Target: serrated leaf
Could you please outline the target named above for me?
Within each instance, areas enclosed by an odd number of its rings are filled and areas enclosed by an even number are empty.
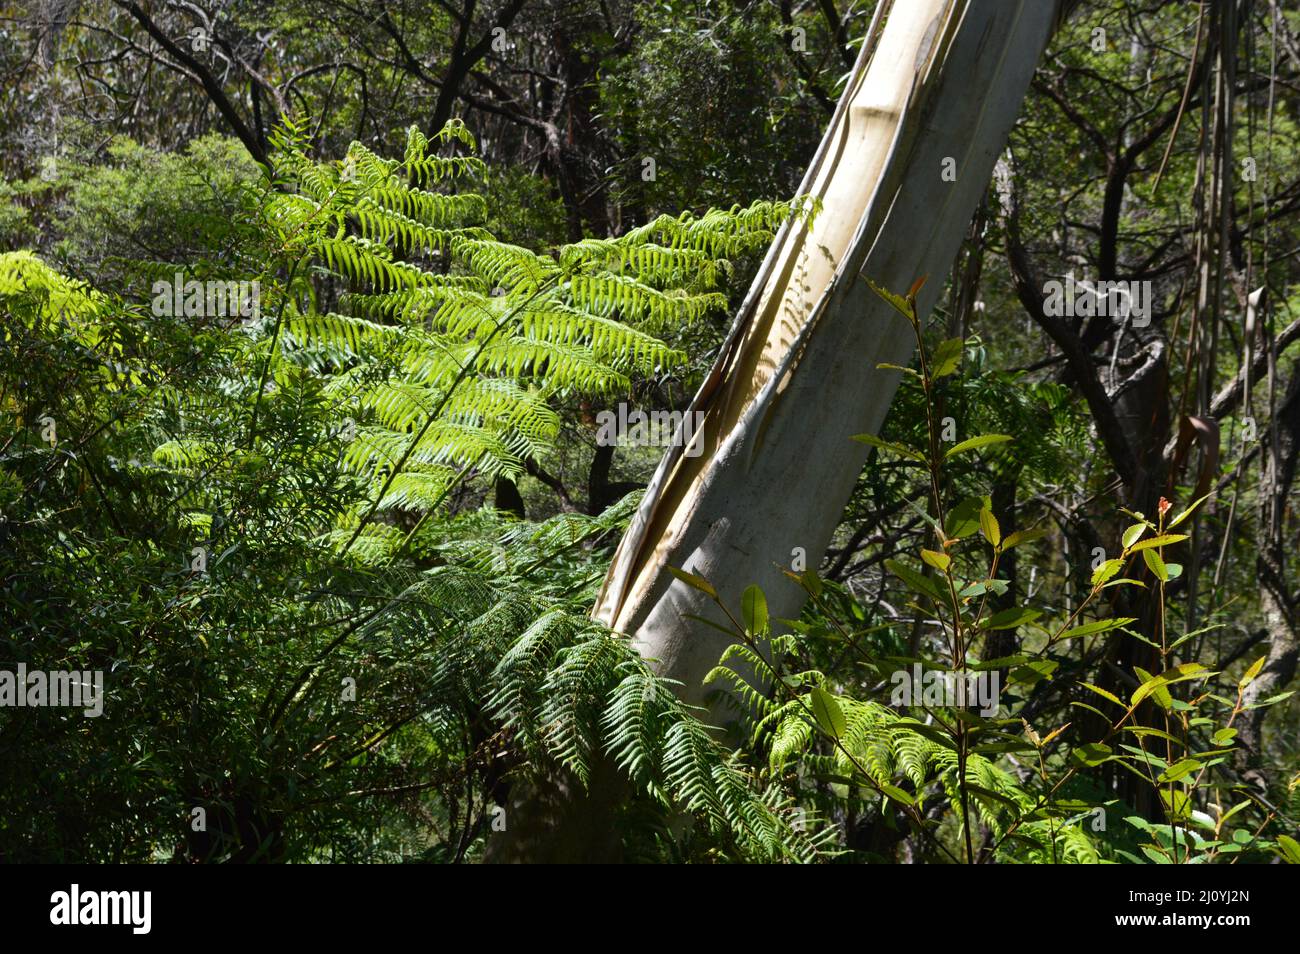
[[[1135,706],[1152,694],[1165,687],[1166,681],[1163,676],[1152,676],[1135,667],[1135,670],[1144,680],[1133,693],[1130,700],[1130,705]]]
[[[1150,548],[1171,545],[1182,541],[1188,539],[1187,535],[1179,534],[1163,534],[1142,541],[1132,546],[1130,552],[1136,552],[1143,551]]]
[[[1144,561],[1153,574],[1162,582],[1168,582],[1168,571],[1163,561],[1154,550],[1146,549],[1142,551]]]
[[[1091,585],[1095,587],[1104,584],[1118,573],[1123,565],[1123,561],[1119,559],[1109,559],[1100,564],[1093,572],[1091,576]]]
[[[1081,682],[1080,685],[1116,704],[1124,708],[1124,705],[1118,697],[1108,691],[1090,683],[1085,682]]]
[[[911,303],[906,299],[888,290],[869,279],[864,279],[871,290],[888,303],[911,323],[915,325],[915,319]]]

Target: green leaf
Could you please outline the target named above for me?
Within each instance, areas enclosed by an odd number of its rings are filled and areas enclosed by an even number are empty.
[[[875,435],[865,433],[856,435],[850,439],[866,444],[879,450],[892,452],[906,458],[924,463],[926,459],[925,455],[920,452],[900,443],[883,440]]]
[[[726,634],[734,640],[736,634],[734,630],[707,618],[696,614],[683,614],[684,618],[692,620],[707,625],[712,628]]]
[[[823,590],[823,582],[815,570],[811,568],[805,570],[801,576],[801,582],[805,589],[815,598],[820,596]]]
[[[1091,576],[1091,585],[1095,587],[1104,584],[1118,573],[1123,565],[1123,561],[1119,559],[1111,559],[1103,562],[1094,570]]]
[[[1071,753],[1071,757],[1084,766],[1091,767],[1102,764],[1114,757],[1110,747],[1102,743],[1087,743],[1074,749]]]
[[[1167,682],[1163,676],[1152,676],[1139,669],[1135,669],[1144,680],[1132,694],[1130,704],[1135,706],[1153,693],[1163,689]]]
[[[920,375],[915,369],[891,363],[881,362],[876,365],[877,369],[892,370],[898,371],[907,374],[911,375],[919,379]]]
[[[990,434],[973,437],[956,444],[945,453],[945,459],[949,459],[967,451],[987,446],[1009,442],[1013,439],[1007,435]]]
[[[821,687],[813,687],[810,696],[810,704],[815,718],[820,729],[832,737],[838,739],[842,736],[847,726],[846,719],[840,706],[835,697]]]
[[[1283,857],[1289,864],[1300,864],[1300,844],[1296,840],[1285,834],[1278,834],[1277,841]]]
[[[1257,703],[1251,704],[1245,708],[1252,710],[1270,706],[1289,698],[1295,694],[1295,690],[1290,690],[1274,695]]]
[[[1160,794],[1167,811],[1173,820],[1183,820],[1190,817],[1191,804],[1189,794],[1183,789],[1161,789]],[[1159,829],[1156,831],[1166,835],[1169,829],[1165,828],[1163,832]]]
[[[1154,550],[1144,549],[1142,553],[1144,561],[1153,574],[1162,582],[1168,582],[1169,578],[1168,571],[1162,559]]]
[[[1140,846],[1142,852],[1156,864],[1172,864],[1171,859],[1164,853],[1155,847],[1146,845]]]
[[[991,630],[1011,629],[1035,619],[1041,615],[1040,611],[1021,607],[1017,608],[1013,607],[996,613],[984,623],[984,628]]]
[[[1164,783],[1178,781],[1191,773],[1202,768],[1202,763],[1192,758],[1184,758],[1171,765],[1158,777],[1157,782]]]
[[[1081,682],[1080,685],[1116,704],[1126,708],[1119,698],[1108,691],[1090,683],[1085,682]]]
[[[996,547],[1001,541],[1001,531],[997,520],[991,509],[985,508],[979,512],[979,525],[981,533],[992,546]]]
[[[913,590],[936,601],[942,601],[942,595],[937,587],[933,582],[915,570],[899,561],[890,559],[885,561],[885,566]]]
[[[1026,529],[1028,530],[1017,531],[1007,536],[1002,543],[1003,552],[1009,550],[1020,544],[1034,541],[1041,538],[1046,535],[1046,530],[1042,529]]]
[[[915,804],[915,799],[907,792],[892,785],[883,783],[879,783],[880,790],[889,798],[899,802],[907,807]]]
[[[1253,804],[1250,800],[1245,800],[1235,805],[1224,814],[1220,820],[1220,828],[1233,816],[1243,809]]]
[[[1266,655],[1256,660],[1246,671],[1239,682],[1239,691],[1245,689],[1248,685],[1254,681],[1262,670],[1267,659]]]
[[[1136,726],[1125,726],[1123,730],[1141,738],[1151,737],[1152,736],[1163,739],[1183,747],[1182,741],[1165,731],[1149,727]]]
[[[1172,529],[1180,524],[1190,516],[1211,494],[1206,494],[1195,501],[1187,508],[1177,516],[1167,525],[1167,529]]]
[[[1095,621],[1072,628],[1061,633],[1056,639],[1063,640],[1092,635],[1133,623],[1137,618],[1127,617],[1121,617],[1104,620]]]
[[[950,511],[945,522],[944,531],[949,538],[956,539],[961,539],[977,531],[979,527],[979,515],[982,510],[989,507],[989,498],[969,498],[962,501]]]
[[[667,571],[677,579],[717,600],[718,595],[714,587],[705,578],[671,566],[666,566]]]
[[[1002,794],[973,783],[968,783],[967,787],[969,792],[981,800],[994,803],[991,807],[1004,807],[1016,812],[1020,809],[1018,804],[1010,798]]]
[[[1134,667],[1136,673],[1142,678],[1143,682],[1133,694],[1131,702],[1134,706],[1154,692],[1160,694],[1158,700],[1163,707],[1170,708],[1169,695],[1165,687],[1172,684],[1210,675],[1210,670],[1199,662],[1190,662],[1174,666],[1157,676],[1153,676],[1140,668]]]
[[[1122,544],[1125,550],[1132,546],[1141,536],[1147,527],[1145,523],[1136,523],[1128,528],[1124,533],[1122,537]]]
[[[751,585],[743,592],[741,603],[742,618],[748,631],[752,634],[760,634],[766,631],[768,624],[768,609],[765,596],[760,588],[756,585]]]
[[[951,563],[951,557],[946,554],[926,549],[922,549],[921,554],[923,561],[941,572],[946,573]]]
[[[888,290],[869,279],[864,279],[873,292],[890,304],[893,308],[906,318],[911,324],[915,325],[916,319],[912,305],[904,298]]]
[[[931,378],[936,379],[944,377],[956,371],[960,366],[964,350],[964,341],[960,338],[952,338],[944,341],[935,349],[933,356]]]
[[[1131,548],[1130,552],[1137,552],[1146,550],[1155,547],[1161,547],[1174,544],[1182,541],[1188,539],[1187,535],[1179,534],[1165,534],[1149,538],[1138,543]]]
[[[1008,675],[1008,683],[1022,684],[1032,686],[1045,679],[1050,679],[1059,666],[1059,661],[1039,659],[1031,661],[1012,670]]]

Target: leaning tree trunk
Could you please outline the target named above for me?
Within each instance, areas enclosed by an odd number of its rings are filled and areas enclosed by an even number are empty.
[[[881,0],[841,100],[799,192],[822,202],[814,223],[793,220],[777,235],[714,366],[689,409],[704,413],[703,454],[689,458],[676,447],[662,461],[635,519],[621,542],[592,615],[631,636],[663,675],[679,680],[688,703],[703,699],[702,680],[726,648],[726,637],[688,618],[715,610],[698,592],[672,580],[665,566],[684,567],[708,578],[733,607],[748,584],[763,586],[773,617],[794,617],[803,591],[782,576],[796,546],[812,567],[821,559],[867,455],[852,435],[879,429],[897,386],[898,374],[877,368],[878,363],[906,363],[914,344],[911,329],[866,288],[863,278],[903,291],[921,274],[935,277],[918,296],[920,310],[932,308],[1004,143],[1059,11],[1057,0]],[[488,861],[607,860],[618,855],[612,837],[614,815],[627,790],[605,764],[606,780],[584,793],[569,779],[550,778],[511,792],[508,832],[489,841]]]
[[[1289,563],[1284,532],[1285,508],[1295,482],[1300,443],[1300,368],[1293,369],[1282,405],[1275,410],[1261,448],[1259,487],[1259,548],[1256,561],[1259,597],[1268,645],[1265,666],[1243,692],[1243,704],[1252,706],[1281,691],[1294,679],[1300,659],[1300,635],[1297,631],[1297,609],[1287,568]],[[1269,708],[1247,709],[1238,724],[1241,735],[1236,760],[1244,778],[1264,795],[1268,793],[1268,779],[1264,772],[1264,720]],[[1270,378],[1276,376],[1275,358]]]
[[[734,607],[750,583],[764,589],[772,617],[796,617],[805,592],[782,573],[796,553],[815,567],[824,553],[869,450],[851,436],[879,430],[895,392],[899,373],[878,368],[879,363],[906,364],[914,345],[912,330],[865,284],[866,277],[901,294],[920,276],[932,276],[917,300],[921,314],[932,308],[1006,140],[1059,10],[1051,0],[964,2],[958,0],[882,1],[844,94],[800,190],[823,204],[814,222],[791,221],[773,244],[716,363],[689,410],[703,413],[703,454],[687,458],[678,447],[665,456],[614,559],[593,615],[630,636],[664,675],[680,681],[687,702],[702,701],[702,677],[717,663],[729,638],[690,617],[718,615],[707,596],[665,573],[670,565],[708,578],[724,602]]]

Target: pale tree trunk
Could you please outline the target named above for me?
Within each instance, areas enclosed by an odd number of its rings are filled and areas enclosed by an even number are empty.
[[[721,618],[707,596],[665,573],[668,565],[706,577],[733,611],[750,583],[764,589],[772,618],[797,616],[805,593],[782,572],[801,557],[814,568],[824,553],[869,450],[852,435],[879,430],[895,392],[899,373],[877,368],[879,363],[908,364],[914,344],[912,330],[864,284],[867,278],[901,295],[922,275],[932,278],[917,297],[920,314],[932,308],[1003,147],[1058,13],[1057,3],[909,0],[881,6],[832,122],[800,190],[823,203],[812,227],[794,221],[777,236],[719,358],[689,410],[704,412],[704,453],[692,459],[676,448],[664,458],[611,565],[594,616],[630,636],[662,674],[680,681],[687,702],[703,700],[702,677],[717,664],[729,637],[689,617]]]
[[[851,436],[879,429],[896,389],[899,375],[876,368],[879,363],[907,364],[914,342],[910,328],[864,284],[863,277],[903,292],[922,274],[932,277],[917,299],[923,314],[933,306],[1005,142],[1061,6],[1055,0],[882,0],[841,99],[800,191],[823,204],[814,224],[793,221],[777,235],[722,350],[690,409],[704,413],[703,454],[688,458],[676,447],[662,461],[638,513],[619,546],[593,616],[634,638],[639,649],[663,675],[679,680],[686,702],[702,701],[704,675],[718,663],[728,638],[687,617],[714,614],[711,602],[666,574],[665,566],[684,567],[709,579],[733,608],[750,583],[764,587],[773,618],[796,616],[803,591],[782,575],[798,546],[811,567],[821,559],[866,458],[866,448]],[[571,778],[553,777],[511,792],[506,834],[489,839],[488,861],[609,860],[618,856],[611,839],[613,816],[629,792],[606,763],[600,768],[606,780],[583,793]]]
[[[1243,703],[1250,706],[1283,691],[1295,676],[1300,655],[1300,636],[1297,632],[1296,601],[1291,588],[1284,534],[1285,507],[1295,481],[1297,460],[1300,455],[1300,367],[1292,370],[1283,403],[1275,409],[1261,449],[1259,488],[1258,552],[1256,562],[1260,607],[1267,635],[1268,648],[1264,667],[1243,692]],[[1239,729],[1238,766],[1246,780],[1263,793],[1267,793],[1269,781],[1262,769],[1264,762],[1264,717],[1271,709],[1247,710],[1237,724]],[[1270,385],[1277,380],[1276,355],[1270,355]]]

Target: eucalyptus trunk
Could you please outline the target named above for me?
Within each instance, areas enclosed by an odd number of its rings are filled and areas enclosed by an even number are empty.
[[[923,275],[931,278],[917,296],[920,314],[932,308],[986,187],[1060,10],[1053,1],[967,2],[960,0],[882,1],[832,120],[800,190],[822,206],[812,222],[793,220],[777,235],[714,367],[689,408],[703,414],[703,454],[689,458],[677,447],[665,456],[612,562],[593,616],[633,638],[664,675],[680,681],[687,702],[704,699],[703,676],[718,663],[729,637],[690,617],[720,615],[707,596],[665,572],[668,565],[705,577],[732,609],[750,583],[764,589],[772,618],[795,617],[805,592],[783,573],[794,564],[815,567],[822,558],[869,451],[852,436],[879,430],[896,390],[900,373],[878,365],[908,363],[915,343],[910,326],[868,288],[865,278],[901,294]]]
[[[703,679],[729,644],[727,636],[689,617],[714,615],[717,608],[698,591],[674,580],[664,567],[682,567],[707,578],[733,608],[750,583],[763,587],[773,618],[797,616],[804,592],[783,575],[798,547],[809,567],[820,562],[868,452],[852,435],[879,430],[898,384],[898,373],[878,368],[879,363],[907,364],[914,344],[911,328],[867,287],[865,278],[901,293],[926,274],[934,278],[919,291],[918,308],[931,309],[985,189],[1060,9],[1055,0],[881,0],[833,118],[799,191],[821,204],[814,221],[792,220],[778,234],[690,411],[703,413],[702,454],[688,458],[678,446],[665,455],[614,558],[593,615],[634,640],[663,675],[679,680],[686,702],[703,701]],[[606,761],[585,793],[570,777],[549,777],[511,791],[508,832],[489,843],[488,861],[592,861],[618,858],[616,818],[629,789]]]

